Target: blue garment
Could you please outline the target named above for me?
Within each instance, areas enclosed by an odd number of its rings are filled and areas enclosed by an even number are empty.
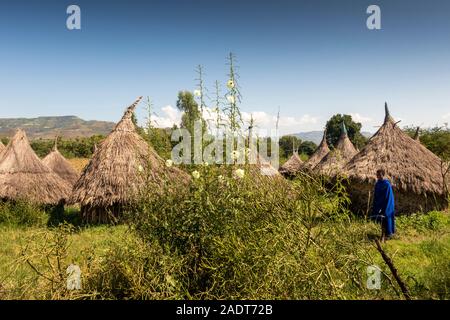
[[[374,194],[373,209],[372,213],[371,218],[377,221],[381,221],[385,230],[387,237],[395,233],[395,207],[394,196],[391,184],[386,178],[382,180],[378,180],[375,186]]]

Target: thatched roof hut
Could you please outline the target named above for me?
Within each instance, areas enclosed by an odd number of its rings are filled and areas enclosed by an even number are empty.
[[[341,134],[339,139],[335,148],[326,155],[317,165],[314,169],[315,172],[321,174],[325,175],[334,176],[339,173],[342,169],[347,163],[357,152],[357,151],[353,144],[350,140],[348,136],[347,130],[344,122],[342,122],[341,127]]]
[[[330,152],[326,139],[327,133],[326,128],[324,131],[323,137],[321,142],[316,150],[306,162],[304,163],[303,168],[309,170],[310,170],[314,169],[319,162]]]
[[[26,134],[23,130],[19,129],[14,136],[0,157],[0,199],[18,200],[20,199],[39,204],[47,204],[51,205],[58,204],[69,197],[71,190],[71,186],[44,164],[42,162],[32,149],[27,138]]]
[[[55,139],[55,144],[52,151],[44,158],[42,162],[46,165],[72,186],[78,181],[79,175],[69,162],[63,156],[58,150],[57,145],[57,139]]]
[[[291,177],[296,175],[301,169],[304,163],[300,158],[300,157],[297,152],[294,152],[292,156],[280,167],[279,171],[282,175]]]
[[[409,136],[398,127],[390,114],[386,103],[385,108],[385,118],[384,123],[361,151],[344,168],[346,174],[350,180],[349,190],[355,211],[367,213],[370,209],[371,197],[376,179],[376,170],[382,168],[386,171],[386,175],[393,185],[396,203],[397,213],[411,213],[419,211],[444,208],[448,205],[445,196],[444,185],[441,168],[441,160],[424,146]]]
[[[147,142],[137,133],[132,118],[133,111],[143,97],[139,97],[131,106],[127,108],[121,120],[103,142],[99,145],[90,162],[75,185],[71,199],[71,203],[80,203],[84,219],[93,222],[106,222],[118,217],[125,207],[135,202],[139,194],[150,182],[163,183],[167,180],[184,182],[189,181],[189,176],[179,169],[165,166],[165,162]]]

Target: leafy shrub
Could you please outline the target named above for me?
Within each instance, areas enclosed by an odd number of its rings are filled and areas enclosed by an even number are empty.
[[[232,168],[217,168],[205,166],[198,169],[200,176],[189,188],[180,189],[168,182],[163,185],[164,190],[156,189],[152,186],[143,194],[140,204],[130,215],[130,221],[144,242],[153,245],[158,244],[165,256],[178,257],[184,262],[176,280],[184,290],[184,298],[203,299],[280,299],[353,298],[356,294],[369,296],[374,295],[365,288],[365,267],[373,262],[368,249],[369,243],[367,232],[375,232],[372,224],[366,225],[353,222],[345,208],[346,199],[337,187],[332,193],[326,189],[322,181],[306,176],[300,176],[292,184],[282,179],[273,179],[253,176],[249,167],[245,167],[246,177],[242,179],[234,178]],[[358,227],[352,230],[351,223]]]
[[[0,224],[12,226],[40,226],[45,225],[48,219],[47,213],[41,208],[28,202],[24,201],[17,201],[15,202],[0,202]]]

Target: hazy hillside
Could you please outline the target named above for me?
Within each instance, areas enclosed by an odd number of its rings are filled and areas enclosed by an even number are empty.
[[[311,131],[307,132],[303,132],[292,134],[291,135],[299,138],[304,141],[311,141],[317,144],[319,144],[321,142],[323,134],[323,131]],[[364,137],[370,138],[373,134],[374,133],[366,132],[361,132]]]
[[[30,139],[43,138],[53,138],[57,135],[65,138],[82,137],[88,137],[99,134],[106,135],[112,130],[115,124],[111,122],[101,121],[86,121],[75,116],[61,116],[57,117],[20,118],[0,118],[0,137],[8,136],[12,136],[16,128],[21,128],[25,130]]]

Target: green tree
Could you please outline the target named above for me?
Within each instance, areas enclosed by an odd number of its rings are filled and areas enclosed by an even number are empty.
[[[178,94],[178,99],[176,104],[178,109],[183,113],[181,123],[181,128],[188,129],[191,134],[193,134],[194,127],[195,121],[201,120],[202,116],[198,105],[194,98],[193,94],[188,91],[180,91]]]
[[[309,155],[307,156],[311,156],[314,153],[317,148],[317,146],[314,142],[310,141],[303,141],[300,146],[299,151],[299,153]]]
[[[442,127],[436,127],[425,129],[419,129],[419,139],[422,144],[438,156],[445,161],[450,161],[450,128],[446,125]],[[417,127],[407,127],[403,129],[406,133],[412,137],[416,134]]]
[[[354,145],[359,149],[360,149],[367,143],[367,139],[361,133],[362,123],[354,122],[351,115],[336,114],[328,121],[326,125],[327,133],[327,141],[329,145],[335,147],[338,141],[341,134],[341,125],[343,121],[347,128],[348,136]]]
[[[294,153],[292,152],[297,151],[297,150],[300,146],[302,142],[300,139],[295,136],[289,135],[285,135],[280,138],[279,141],[280,155],[286,158],[287,158]]]

